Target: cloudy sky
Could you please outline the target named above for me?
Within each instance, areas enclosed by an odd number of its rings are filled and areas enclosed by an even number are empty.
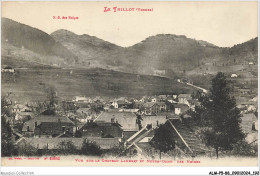
[[[200,40],[204,40],[221,47],[232,46],[244,42],[258,36],[257,19],[257,2],[130,2],[39,2],[2,2],[2,17],[6,17],[39,29],[50,34],[59,29],[66,29],[78,34],[86,34],[95,36],[118,45],[127,47],[137,43],[152,35],[161,34],[168,34],[185,35],[189,38],[194,38]],[[131,8],[135,8],[135,11],[127,12],[104,12],[104,7]],[[79,17],[79,20],[61,20],[53,19],[53,16],[70,16]],[[136,8],[149,9],[153,9],[153,11],[148,11],[144,12],[136,11]]]

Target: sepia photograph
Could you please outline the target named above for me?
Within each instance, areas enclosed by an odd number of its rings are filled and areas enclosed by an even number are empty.
[[[148,166],[152,167],[163,166],[171,167],[234,166],[258,166],[258,1],[231,1],[155,2],[83,2],[61,1],[55,2],[5,1],[0,3],[2,11],[1,18],[1,166],[127,166],[131,167]],[[247,174],[260,175],[257,170]]]

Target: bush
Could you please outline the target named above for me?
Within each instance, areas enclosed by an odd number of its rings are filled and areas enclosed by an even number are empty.
[[[241,141],[240,141],[236,144],[233,146],[233,150],[232,150],[231,154],[235,155],[246,156],[258,156],[258,147],[257,145],[253,145],[249,144],[244,140],[243,140]]]
[[[85,141],[84,142],[81,149],[82,154],[85,155],[100,156],[102,155],[102,151],[100,147],[101,146],[98,146],[95,142]]]
[[[73,143],[72,141],[63,141],[59,143],[58,146],[58,154],[64,155],[77,154],[79,153],[77,148],[76,147]]]
[[[106,151],[106,154],[114,156],[125,156],[126,154],[126,150],[124,148],[123,144],[118,145],[120,146],[114,146],[110,149]]]
[[[33,146],[29,144],[25,144],[27,145],[18,146],[16,147],[17,155],[20,156],[29,156],[27,157],[32,156],[36,156],[38,155],[38,151],[37,148],[36,148]]]

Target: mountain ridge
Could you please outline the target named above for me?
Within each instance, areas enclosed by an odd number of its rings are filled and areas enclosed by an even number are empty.
[[[7,39],[8,44],[13,45],[15,50],[10,53],[20,53],[14,57],[24,58],[30,56],[29,51],[37,53],[36,57],[41,57],[40,61],[44,64],[49,64],[66,67],[85,68],[91,68],[95,67],[130,73],[164,76],[170,77],[176,74],[184,74],[188,71],[197,70],[195,74],[204,74],[199,68],[207,66],[204,64],[213,64],[217,62],[223,62],[223,65],[232,63],[236,56],[240,62],[242,60],[253,60],[257,63],[257,37],[241,44],[235,45],[232,47],[219,47],[206,41],[188,38],[184,35],[166,34],[159,34],[152,36],[146,38],[140,42],[128,47],[122,47],[104,40],[97,37],[86,34],[79,35],[65,29],[60,29],[51,33],[50,35],[40,30],[21,23],[16,22],[10,19],[2,18],[2,48],[4,48],[4,53],[10,54],[8,47],[4,47]],[[23,47],[28,50],[27,55],[22,51]],[[28,58],[33,60],[33,56]],[[46,56],[46,62],[43,60]]]

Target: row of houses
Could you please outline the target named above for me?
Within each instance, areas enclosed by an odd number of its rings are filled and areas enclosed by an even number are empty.
[[[215,151],[205,145],[191,128],[193,126],[186,126],[181,120],[179,116],[172,117],[163,115],[159,116],[142,116],[142,127],[138,126],[135,113],[128,112],[110,111],[112,112],[104,112],[95,120],[90,120],[81,127],[78,126],[67,118],[63,116],[55,115],[57,116],[47,116],[41,115],[24,123],[22,134],[16,133],[18,137],[16,140],[16,145],[22,145],[26,146],[29,144],[40,150],[58,150],[61,142],[68,141],[72,142],[77,147],[75,148],[80,149],[84,141],[94,142],[103,150],[108,150],[124,145],[124,150],[129,151],[130,155],[137,154],[148,157],[152,157],[157,151],[152,147],[150,141],[154,138],[154,133],[160,124],[167,124],[174,134],[178,144],[176,148],[185,156],[191,157],[193,156],[211,154]],[[247,136],[246,140],[250,143],[257,142],[257,134],[258,124],[254,115],[250,114],[242,118],[242,129],[246,132]],[[252,119],[255,123],[251,123]]]

